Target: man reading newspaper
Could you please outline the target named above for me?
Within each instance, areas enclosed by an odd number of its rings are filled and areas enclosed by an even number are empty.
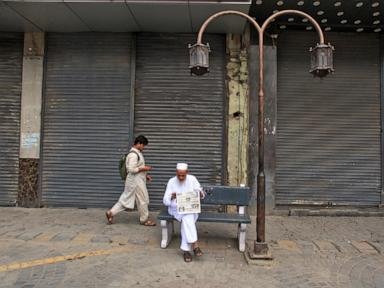
[[[193,251],[194,255],[198,257],[202,256],[203,254],[198,244],[198,238],[197,234],[196,223],[200,210],[200,202],[196,200],[195,196],[197,192],[198,197],[205,197],[200,184],[195,176],[188,174],[188,165],[185,163],[178,163],[176,167],[176,176],[169,180],[166,189],[163,199],[164,205],[168,206],[168,213],[181,223],[181,245],[180,247],[183,252],[184,262],[192,262],[192,256],[190,252]],[[177,204],[177,199],[184,203]],[[180,194],[186,194],[188,197],[184,197]]]

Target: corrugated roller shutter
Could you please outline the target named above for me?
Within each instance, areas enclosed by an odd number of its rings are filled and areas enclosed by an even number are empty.
[[[189,57],[187,45],[196,41],[196,35],[142,34],[137,38],[137,58],[135,112],[135,134],[141,133],[147,136],[150,142],[144,154],[148,164],[153,166],[152,176],[154,181],[148,185],[152,206],[157,206],[161,204],[165,186],[169,178],[175,175],[175,167],[177,162],[187,162],[190,166],[190,172],[197,177],[202,184],[220,184],[222,180],[223,158],[223,147],[225,87],[225,37],[220,35],[209,35],[204,40],[210,43],[212,51],[210,59],[210,73],[201,77],[191,76],[188,69]]]
[[[42,198],[47,206],[101,207],[109,206],[116,201],[123,188],[123,184],[118,173],[118,160],[123,152],[127,150],[129,134],[130,108],[130,70],[131,38],[129,34],[117,33],[76,33],[72,34],[48,34],[47,50],[43,151]]]
[[[308,48],[318,41],[314,33],[289,32],[279,36],[278,49],[277,152],[276,197],[277,204],[316,204],[349,205],[378,205],[380,200],[381,179],[380,144],[380,85],[379,40],[377,35],[367,34],[327,34],[328,39],[336,48],[334,60],[335,74],[323,79],[314,78],[308,73],[309,61]]]
[[[18,188],[19,148],[20,112],[20,101],[21,93],[22,71],[23,47],[23,34],[4,33],[0,33],[0,147],[1,151],[0,156],[0,205],[13,205],[16,203]]]

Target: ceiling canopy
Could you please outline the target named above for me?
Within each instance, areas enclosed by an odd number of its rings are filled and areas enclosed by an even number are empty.
[[[115,32],[136,32],[140,31],[153,32],[183,32],[188,33],[197,31],[206,18],[219,11],[231,9],[248,13],[252,1],[233,0],[229,1],[199,0],[170,0],[166,1],[130,0],[69,0],[26,0],[22,1],[12,0],[0,1],[0,31],[33,31],[56,32],[108,31]],[[242,33],[246,21],[238,17],[227,16],[217,20],[208,27],[207,32],[224,33],[229,32]]]
[[[312,16],[321,26],[326,31],[342,31],[365,32],[374,32],[379,33],[384,31],[384,0],[254,0],[249,13],[258,21],[262,22],[271,15],[281,10],[292,9],[300,10]],[[290,15],[286,16],[282,16],[275,20],[274,26],[282,30],[291,28],[311,30],[315,29],[309,23],[307,19]]]

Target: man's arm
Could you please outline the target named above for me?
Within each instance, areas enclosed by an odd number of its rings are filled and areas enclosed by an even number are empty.
[[[199,182],[195,176],[191,175],[192,177],[192,186],[194,190],[197,189],[201,190],[202,188]]]
[[[195,176],[193,176],[193,183],[192,181],[193,190],[197,190],[200,192],[200,196],[203,200],[205,197],[205,193],[202,187],[199,182]]]
[[[173,187],[171,179],[170,179],[167,184],[163,199],[163,204],[167,206],[170,206],[172,202],[172,198],[173,200],[176,195],[172,190],[173,190]]]
[[[136,153],[129,153],[127,156],[126,163],[126,167],[128,172],[132,174],[134,174],[145,171],[150,171],[152,167],[148,166],[140,166],[139,168],[139,160]]]

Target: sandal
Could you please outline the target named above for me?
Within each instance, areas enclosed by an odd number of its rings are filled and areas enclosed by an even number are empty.
[[[113,224],[113,216],[111,211],[110,210],[106,212],[106,216],[108,223],[109,224]]]
[[[199,247],[197,247],[193,249],[194,255],[198,257],[202,256],[203,254],[203,253]]]
[[[192,255],[188,252],[187,251],[183,253],[183,255],[184,261],[188,263],[192,261]]]
[[[148,220],[144,222],[140,222],[141,225],[148,226],[156,226],[156,223],[151,220]]]

